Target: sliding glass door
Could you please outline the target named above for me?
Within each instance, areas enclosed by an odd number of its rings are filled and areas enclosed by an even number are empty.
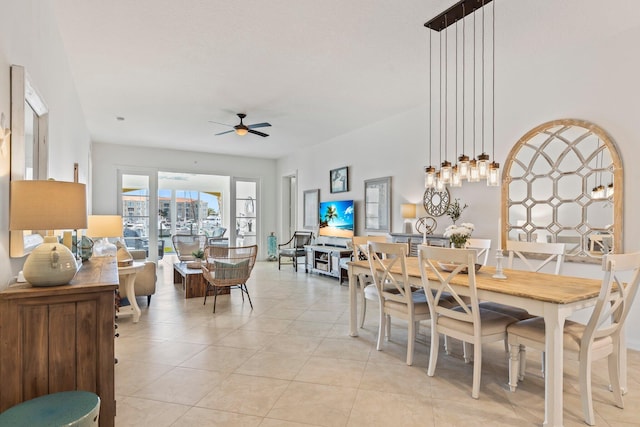
[[[235,202],[232,206],[233,210],[232,215],[234,219],[235,228],[231,237],[236,246],[246,246],[259,244],[260,228],[258,183],[257,179],[232,178],[232,198]]]

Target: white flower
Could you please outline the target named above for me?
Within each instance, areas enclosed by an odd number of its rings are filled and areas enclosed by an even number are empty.
[[[451,225],[446,228],[444,234],[443,232],[444,237],[458,236],[463,237],[469,237],[474,230],[474,225],[470,223],[464,223],[459,226],[455,225]]]

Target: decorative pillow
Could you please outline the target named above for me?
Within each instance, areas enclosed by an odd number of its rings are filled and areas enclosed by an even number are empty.
[[[249,259],[248,259],[235,263],[213,260],[214,267],[215,279],[243,279],[247,277],[249,272]]]

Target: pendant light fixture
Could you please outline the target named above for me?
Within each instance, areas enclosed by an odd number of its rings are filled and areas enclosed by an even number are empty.
[[[477,182],[481,179],[487,179],[487,186],[499,186],[499,165],[495,160],[495,7],[492,16],[492,67],[491,130],[493,163],[485,150],[486,129],[485,110],[485,11],[483,7],[494,0],[462,0],[423,25],[430,29],[440,32],[439,46],[440,50],[439,81],[439,120],[440,158],[441,162],[439,172],[430,166],[425,169],[425,188],[435,183],[436,188],[442,188],[446,185],[461,186],[463,180],[470,182]],[[456,165],[452,166],[448,159],[449,137],[448,130],[448,27],[455,23],[455,104],[454,137]],[[473,81],[472,90],[472,132],[473,160],[466,153],[466,128],[468,128],[466,110],[466,28],[465,17],[473,13],[473,69],[471,73]],[[460,72],[458,67],[459,43],[459,20],[462,20],[462,116],[461,133],[462,145],[459,151],[458,92],[459,84],[458,80]],[[476,63],[477,55],[476,39],[478,34],[476,21],[479,9],[482,9],[481,47],[481,73],[477,73]],[[430,33],[429,40],[429,71],[430,133],[431,131],[431,109],[432,101],[431,84],[432,64],[431,60],[432,48]],[[480,112],[476,110],[477,79],[481,80]],[[476,142],[480,143],[481,153],[476,157]],[[480,129],[476,127],[477,114],[481,120]],[[480,139],[476,139],[479,129]],[[444,83],[444,97],[442,87]]]
[[[484,0],[482,2],[482,21],[481,34],[482,38],[481,53],[481,140],[482,152],[478,157],[478,162],[477,162],[479,177],[481,179],[486,179],[488,174],[489,161],[490,157],[485,151],[485,25]]]
[[[454,105],[455,110],[454,131],[455,155],[453,160],[457,160],[458,156],[458,26],[458,21],[456,21],[455,30],[455,44],[454,42],[455,50],[455,87],[454,94],[455,98]],[[462,187],[462,182],[459,170],[458,164],[455,164],[452,168],[452,173],[450,187]]]
[[[440,109],[444,108],[444,157],[441,165],[440,174],[440,178],[444,184],[448,184],[451,182],[452,172],[452,165],[447,159],[448,149],[447,151],[448,143],[448,69],[448,32],[445,27],[444,34],[444,54],[445,58],[444,63],[444,104],[441,99]],[[447,27],[447,18],[445,15],[445,24]]]
[[[465,124],[466,126],[465,117],[465,69],[465,51],[466,41],[465,26],[466,20],[462,19],[462,102],[462,153],[458,158],[458,171],[460,176],[460,180],[467,180],[469,177],[469,165],[470,167],[469,157],[465,154]],[[463,12],[463,16],[466,15],[466,11],[465,4],[462,4]]]
[[[429,79],[428,88],[429,86],[429,95],[428,120],[429,158],[429,165],[425,169],[425,189],[431,188],[435,187],[435,169],[432,165],[432,105],[431,107],[432,99],[432,41],[431,32],[429,32]]]
[[[495,187],[499,185],[500,165],[495,160],[495,1],[492,7],[492,82],[492,100],[491,98],[492,106],[492,130],[491,134],[492,138],[492,155],[494,160],[490,163],[487,178],[487,186]]]

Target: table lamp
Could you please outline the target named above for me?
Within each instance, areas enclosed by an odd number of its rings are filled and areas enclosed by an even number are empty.
[[[412,234],[412,226],[411,219],[416,217],[416,204],[401,204],[401,216],[405,219],[404,226],[404,233],[408,234]]]
[[[107,238],[122,237],[123,235],[123,226],[122,217],[119,215],[89,215],[88,220],[88,226],[86,235],[91,238],[101,238],[102,240],[96,241],[93,248],[93,256],[116,256],[117,250],[116,245],[109,242]]]
[[[34,286],[55,286],[69,283],[76,274],[78,267],[74,256],[70,250],[62,244],[58,243],[58,238],[52,234],[54,230],[84,229],[87,225],[86,204],[86,185],[77,183],[48,180],[36,180],[32,181],[11,181],[9,230],[46,230],[46,235],[43,243],[36,247],[26,259],[23,268],[23,272],[25,279]]]

